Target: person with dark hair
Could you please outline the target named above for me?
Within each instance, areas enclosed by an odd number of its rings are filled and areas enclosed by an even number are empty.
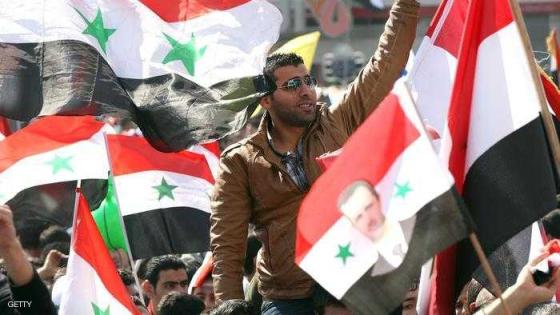
[[[40,242],[40,236],[43,231],[49,227],[49,223],[45,221],[35,220],[23,220],[17,227],[17,233],[21,244],[24,250],[29,257],[39,259],[42,249]]]
[[[236,299],[230,300],[224,302],[210,312],[209,315],[251,315],[255,314],[251,306],[247,301],[240,299]]]
[[[560,209],[555,209],[547,214],[542,220],[542,224],[547,235],[549,239],[560,239]]]
[[[39,244],[40,248],[44,249],[48,244],[55,242],[63,242],[70,243],[72,237],[68,233],[63,227],[56,225],[51,225],[40,233],[39,240]]]
[[[189,282],[186,271],[186,267],[179,257],[172,255],[165,255],[151,258],[146,267],[146,279],[142,284],[142,288],[150,300],[148,307],[149,313],[157,315],[158,313],[156,308],[163,296],[164,296],[170,292],[186,293]]]
[[[172,291],[163,296],[157,307],[157,311],[159,315],[200,315],[205,308],[204,302],[199,298],[195,296],[184,293]]]
[[[316,286],[312,278],[295,264],[296,224],[299,206],[312,184],[322,173],[315,159],[325,153],[339,149],[391,90],[406,62],[415,37],[419,4],[416,0],[395,0],[376,52],[350,85],[340,103],[328,107],[319,103],[316,88],[317,82],[305,66],[301,57],[293,53],[272,55],[267,58],[264,73],[272,88],[260,101],[261,106],[266,110],[256,133],[227,148],[223,151],[212,197],[211,232],[211,247],[214,259],[213,277],[218,301],[243,298],[242,284],[248,225],[254,223],[256,236],[263,244],[262,251],[257,260],[258,291],[263,295],[263,314],[313,314],[312,296]]]
[[[3,294],[0,297],[0,314],[10,315],[23,314],[57,314],[56,309],[52,301],[47,288],[40,279],[27,258],[22,246],[17,237],[11,209],[6,205],[0,205],[0,259],[2,259],[10,281],[8,282],[4,275],[0,273],[0,284],[10,287],[11,296]],[[6,292],[5,287],[0,289],[0,292]]]

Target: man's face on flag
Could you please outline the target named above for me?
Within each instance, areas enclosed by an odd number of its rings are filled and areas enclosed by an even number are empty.
[[[381,238],[384,230],[385,218],[381,208],[381,204],[373,187],[368,183],[364,181],[357,181],[350,185],[341,195],[341,199],[339,203],[340,211],[351,220],[355,227],[371,239],[375,241]]]
[[[315,89],[316,83],[315,79],[311,77],[303,64],[296,66],[286,66],[278,68],[274,73],[276,80],[277,89],[261,104],[270,112],[272,117],[291,127],[305,127],[315,119],[316,111],[317,94]]]

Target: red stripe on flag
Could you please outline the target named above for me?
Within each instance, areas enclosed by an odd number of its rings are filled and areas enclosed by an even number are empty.
[[[557,118],[560,118],[560,91],[557,86],[553,83],[546,73],[545,74],[541,69],[540,73],[540,77],[546,96],[548,102],[554,113]]]
[[[219,159],[221,154],[221,150],[219,145],[219,141],[211,141],[213,142],[203,143],[201,144],[205,149],[209,151],[213,154]]]
[[[186,21],[209,13],[215,11],[221,11],[228,10],[246,3],[251,0],[163,0],[141,0],[142,3],[156,14],[167,23]]]
[[[399,103],[398,97],[390,93],[385,99],[356,132],[352,135],[344,146],[342,152],[333,164],[317,181],[312,187],[310,192],[303,201],[298,217],[298,222],[296,248],[296,262],[300,262],[311,248],[341,216],[336,206],[340,193],[349,185],[358,180],[366,180],[375,186],[382,179],[404,150],[419,137],[419,133],[415,126],[408,120]]]
[[[0,134],[2,134],[7,137],[8,136],[12,133],[11,132],[8,122],[7,118],[3,117],[0,117]]]
[[[426,32],[426,36],[431,38],[434,33],[435,30],[440,21],[443,14],[448,3],[448,0],[443,0],[440,4]]]
[[[443,22],[443,24],[434,43],[434,45],[439,47],[445,50],[455,57],[459,56],[458,55],[461,39],[463,32],[463,27],[465,23],[467,8],[468,4],[467,1],[458,1],[456,0],[449,4],[452,6],[446,18]]]
[[[156,150],[142,137],[118,135],[107,135],[107,143],[110,156],[111,169],[114,176],[124,175],[138,172],[154,170],[164,171],[168,171],[200,178],[214,184],[214,179],[204,155],[187,151],[183,151],[175,153],[164,153]]]
[[[58,149],[76,142],[89,139],[102,128],[104,124],[89,116],[48,116],[36,120],[26,127],[14,133],[3,141],[0,142],[0,172],[2,172],[20,160],[29,156],[35,155]]]
[[[449,162],[449,168],[455,179],[456,187],[461,194],[463,189],[466,170],[465,165],[473,95],[479,46],[487,38],[513,22],[513,16],[508,0],[472,0],[469,7],[458,60],[457,72],[452,94],[448,116],[449,128],[452,140],[452,147]],[[453,311],[456,262],[456,247],[454,246],[437,255],[434,272],[429,314],[448,314]]]
[[[98,276],[101,280],[106,290],[110,292],[113,297],[134,314],[139,314],[130,297],[126,288],[121,280],[113,261],[90,212],[90,208],[82,194],[78,192],[78,204],[75,224],[72,236],[72,247],[73,251],[89,264],[96,272]]]

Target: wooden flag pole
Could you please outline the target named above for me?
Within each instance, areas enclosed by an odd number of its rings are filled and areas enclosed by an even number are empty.
[[[481,263],[483,270],[487,276],[505,311],[505,314],[512,315],[511,311],[509,307],[505,301],[502,296],[502,291],[500,287],[493,271],[476,235],[474,232],[469,234],[469,238]],[[404,82],[403,86],[404,85],[407,92],[408,96],[414,107],[417,116],[420,117],[415,100],[414,99],[407,82]],[[425,133],[427,134],[426,129],[423,122],[421,122],[423,128]],[[434,149],[433,144],[431,140],[430,143]]]
[[[509,1],[515,21],[518,27],[531,73],[535,86],[539,100],[544,125],[548,140],[547,143],[548,143],[553,156],[557,179],[560,179],[560,144],[551,114],[549,110],[544,91],[536,65],[534,61],[532,46],[528,34],[527,30],[521,10],[517,0],[509,0]]]
[[[508,305],[505,301],[502,296],[502,291],[499,285],[494,273],[484,252],[482,248],[478,239],[477,235],[473,232],[473,233],[469,234],[469,238],[481,263],[481,268],[482,266],[484,272],[487,276],[495,292],[498,296],[506,314],[513,315]]]

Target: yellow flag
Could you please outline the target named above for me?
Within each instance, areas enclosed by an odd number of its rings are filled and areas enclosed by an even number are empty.
[[[299,36],[287,42],[282,46],[272,53],[295,53],[301,56],[307,69],[310,70],[312,66],[317,46],[319,41],[320,35],[320,31],[317,31]],[[260,105],[254,112],[251,117],[259,116],[262,112],[262,108]]]
[[[295,53],[301,56],[307,69],[310,70],[313,63],[314,57],[319,40],[320,36],[320,32],[316,31],[311,33],[305,34],[297,37],[287,42],[273,53]]]

